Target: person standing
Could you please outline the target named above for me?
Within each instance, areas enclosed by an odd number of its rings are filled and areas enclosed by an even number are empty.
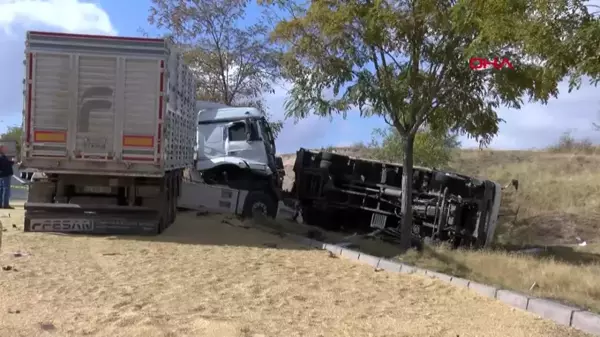
[[[11,182],[13,174],[13,161],[8,158],[5,154],[5,150],[4,146],[0,145],[0,208],[7,209],[14,209],[10,205],[9,201],[10,197]]]

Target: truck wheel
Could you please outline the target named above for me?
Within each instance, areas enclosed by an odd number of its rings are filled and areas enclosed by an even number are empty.
[[[336,153],[323,152],[321,155],[321,159],[319,164],[319,168],[326,170],[333,175],[342,175],[347,170],[348,162],[348,157],[343,155],[335,154]]]
[[[268,194],[262,191],[251,191],[246,198],[244,205],[242,216],[250,218],[253,217],[254,212],[260,212],[270,217],[275,217],[277,212],[277,201]]]

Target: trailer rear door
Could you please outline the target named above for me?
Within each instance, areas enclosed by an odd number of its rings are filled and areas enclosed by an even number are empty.
[[[159,163],[161,127],[165,102],[163,98],[165,87],[164,65],[168,55],[168,47],[163,39],[145,39],[29,32],[27,41],[26,136],[29,156],[46,158],[57,157],[76,161],[112,161],[116,160]]]

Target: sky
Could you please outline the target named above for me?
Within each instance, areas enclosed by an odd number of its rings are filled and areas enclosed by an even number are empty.
[[[60,32],[139,36],[140,28],[152,35],[159,33],[146,22],[151,0],[106,0],[88,1],[66,0],[0,0],[0,64],[4,65],[0,85],[0,133],[8,126],[21,125],[23,104],[24,50],[25,31],[30,30],[44,30]],[[506,122],[501,124],[499,133],[489,147],[496,149],[521,149],[544,148],[556,142],[562,133],[569,132],[577,138],[588,138],[596,143],[600,143],[600,131],[595,131],[591,122],[600,121],[600,99],[597,95],[600,89],[586,84],[580,90],[568,93],[566,84],[561,84],[558,98],[551,100],[547,105],[527,104],[520,110],[500,109],[499,114]],[[379,117],[360,118],[357,112],[350,112],[346,119],[310,117],[300,121],[285,120],[283,130],[277,140],[278,152],[285,153],[295,152],[299,147],[312,148],[353,145],[358,142],[370,142],[374,128],[387,127]],[[277,119],[284,119],[284,104],[290,83],[280,83],[275,88],[275,93],[265,96],[269,112]],[[476,147],[477,143],[462,136],[461,140],[463,147]],[[258,9],[255,4],[248,8],[250,20],[257,15]]]

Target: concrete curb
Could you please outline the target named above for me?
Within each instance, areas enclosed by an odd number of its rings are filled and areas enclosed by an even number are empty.
[[[600,336],[600,315],[578,308],[565,305],[548,299],[538,298],[512,291],[482,284],[461,278],[397,262],[363,253],[359,251],[345,248],[332,244],[328,244],[304,237],[295,236],[289,236],[295,241],[302,244],[327,251],[351,260],[355,260],[368,265],[374,268],[393,272],[409,274],[415,273],[441,280],[457,287],[467,288],[484,296],[496,299],[508,305],[534,314],[562,325],[569,326],[593,335]]]

